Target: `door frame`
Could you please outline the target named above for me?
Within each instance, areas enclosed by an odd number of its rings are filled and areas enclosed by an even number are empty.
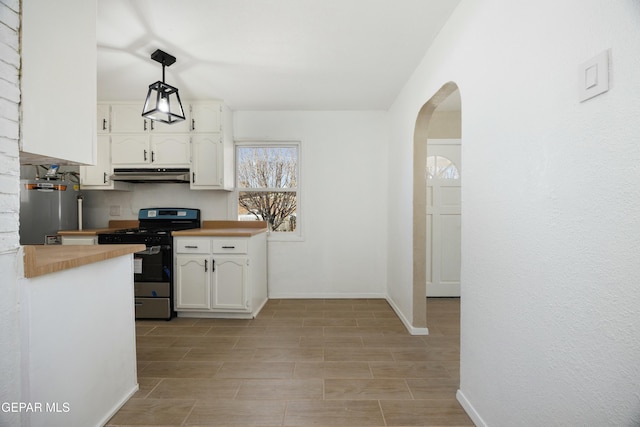
[[[423,105],[418,114],[414,130],[413,159],[413,311],[412,326],[416,328],[427,328],[426,300],[426,253],[427,249],[426,220],[426,170],[427,148],[429,126],[436,108],[459,88],[455,82],[447,82]]]

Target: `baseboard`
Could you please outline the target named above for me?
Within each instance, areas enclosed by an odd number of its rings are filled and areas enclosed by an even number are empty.
[[[294,293],[282,293],[282,294],[270,292],[268,298],[271,299],[385,299],[387,298],[386,294],[380,293],[302,293],[298,294]]]
[[[136,381],[135,387],[126,394],[103,418],[98,425],[103,427],[124,405],[139,389],[139,385]]]
[[[487,427],[487,425],[471,403],[460,389],[458,389],[456,394],[456,398],[463,408],[467,414],[469,416],[476,426],[481,427]]]
[[[429,335],[428,328],[417,328],[413,326],[409,320],[405,317],[403,313],[391,298],[387,296],[386,299],[397,315],[403,323],[406,328],[411,335]]]

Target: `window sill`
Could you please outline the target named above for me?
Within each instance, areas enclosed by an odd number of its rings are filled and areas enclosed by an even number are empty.
[[[302,235],[295,233],[281,233],[267,232],[267,242],[300,242],[304,241],[304,237]]]

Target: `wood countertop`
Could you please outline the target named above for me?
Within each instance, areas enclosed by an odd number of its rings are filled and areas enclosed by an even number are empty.
[[[72,230],[61,230],[57,232],[58,235],[71,236],[94,236],[101,233],[105,233],[115,231],[121,228],[100,228],[98,229],[94,229]]]
[[[230,237],[249,237],[268,231],[267,224],[265,221],[202,221],[202,228],[176,231],[172,232],[172,235],[177,237],[184,236],[217,237],[215,236]]]
[[[24,253],[24,271],[25,277],[30,278],[52,273],[129,254],[142,251],[146,248],[144,244],[129,244],[117,245],[91,245],[87,246],[63,245],[31,245],[23,247]]]
[[[108,227],[102,228],[91,229],[75,230],[61,230],[57,232],[58,235],[73,236],[94,236],[101,233],[106,233],[129,228],[135,228],[139,226],[139,220],[109,220]]]

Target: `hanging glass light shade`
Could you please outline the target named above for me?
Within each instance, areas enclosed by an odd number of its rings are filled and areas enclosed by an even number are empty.
[[[157,50],[151,54],[151,59],[162,64],[162,81],[158,81],[149,85],[149,89],[146,98],[142,114],[142,116],[152,120],[172,124],[186,119],[179,95],[178,89],[165,83],[165,66],[171,66],[177,59],[173,56],[160,50]]]

